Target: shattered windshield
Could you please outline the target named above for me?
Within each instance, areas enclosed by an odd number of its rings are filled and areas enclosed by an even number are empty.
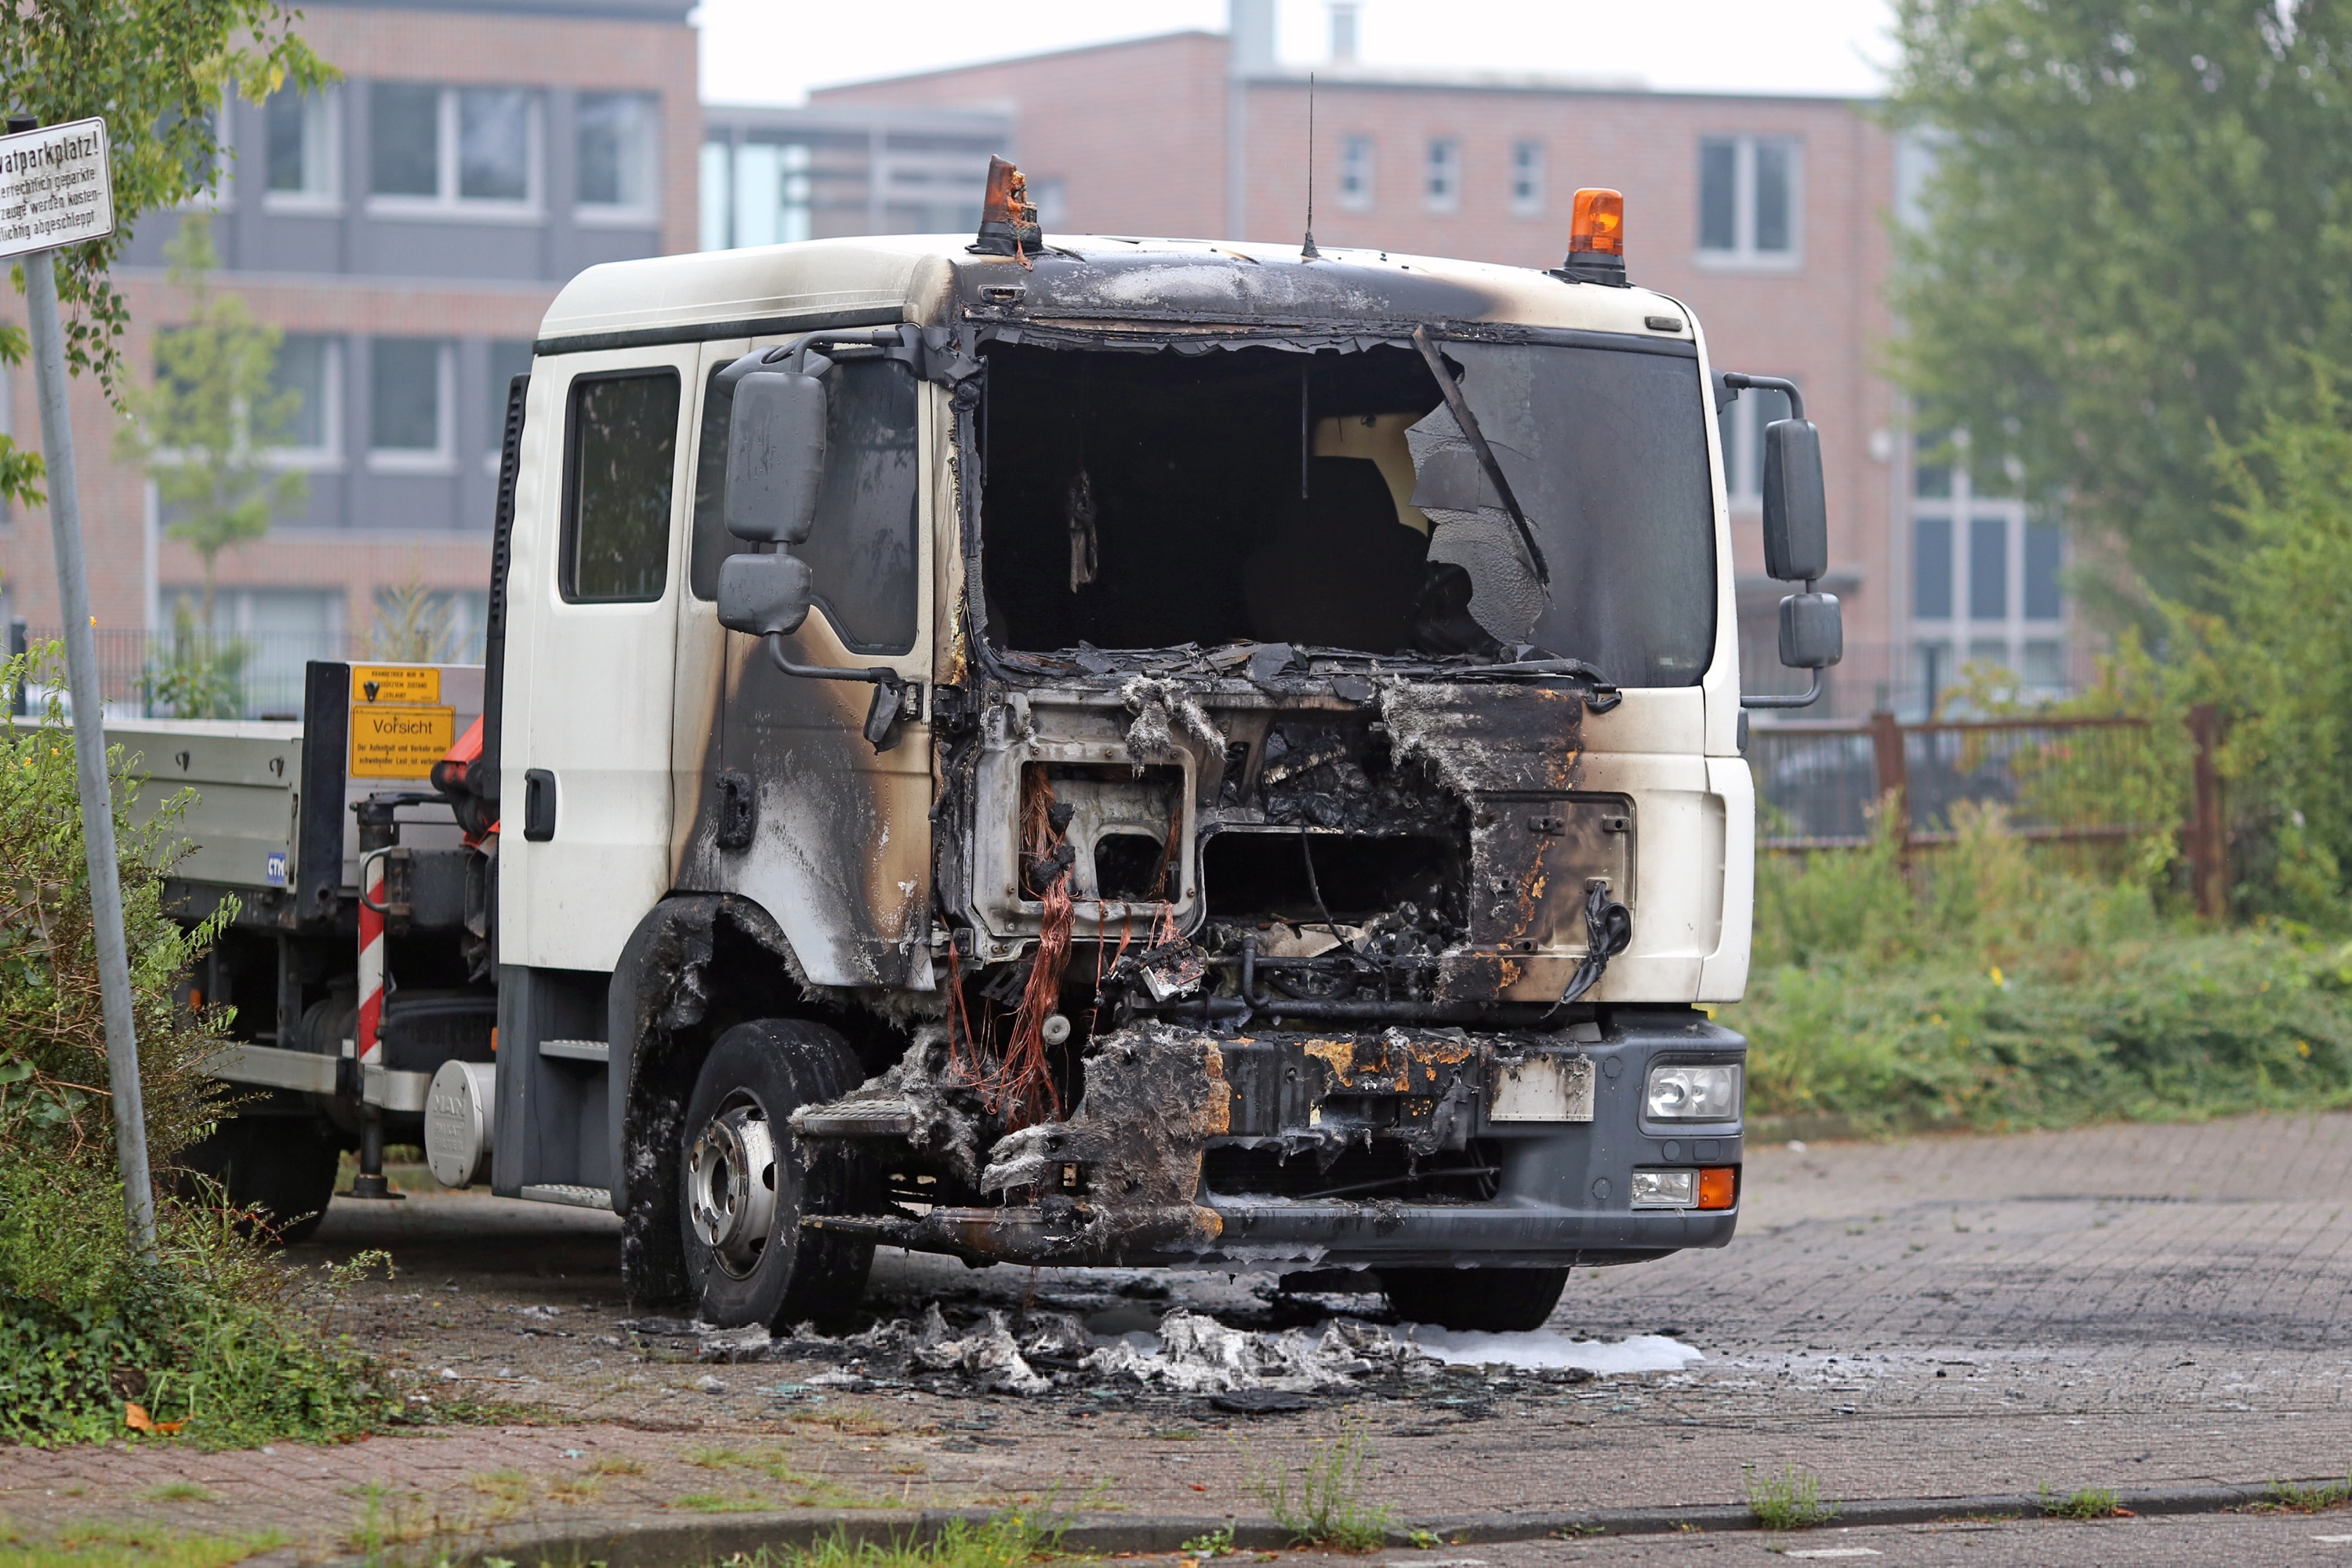
[[[1539,582],[1514,522],[1418,352],[1395,343],[1308,353],[1247,345],[1186,353],[1097,351],[992,342],[981,417],[984,616],[999,647],[1039,653],[1277,643],[1381,656],[1492,658],[1528,649],[1586,661],[1620,686],[1688,686],[1701,679],[1714,645],[1714,545],[1701,388],[1696,357],[1566,344],[1443,343],[1439,346],[1549,566],[1549,587]]]

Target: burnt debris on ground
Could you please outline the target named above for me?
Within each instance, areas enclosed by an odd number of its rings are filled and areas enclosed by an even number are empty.
[[[773,1335],[763,1328],[720,1329],[686,1318],[637,1318],[624,1323],[643,1356],[669,1362],[820,1363],[828,1369],[775,1390],[781,1396],[900,1389],[949,1396],[1070,1394],[1131,1400],[1213,1398],[1222,1409],[1276,1412],[1301,1408],[1314,1396],[1417,1398],[1587,1382],[1595,1374],[1579,1366],[1510,1367],[1500,1374],[1422,1346],[1371,1299],[1301,1296],[1265,1287],[1249,1302],[1212,1310],[1177,1300],[1153,1280],[1134,1280],[1101,1289],[1045,1289],[1010,1301],[973,1289],[915,1304],[876,1301],[882,1310],[856,1331],[830,1335],[807,1323]]]

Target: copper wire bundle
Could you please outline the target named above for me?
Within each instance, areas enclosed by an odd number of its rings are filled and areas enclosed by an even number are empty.
[[[1022,808],[1024,860],[1027,866],[1054,865],[1054,873],[1043,887],[1029,888],[1043,906],[1040,937],[1013,1023],[1011,1040],[1000,1056],[978,1040],[964,1012],[957,954],[950,945],[950,1047],[954,1071],[980,1092],[984,1105],[1016,1129],[1062,1112],[1043,1036],[1044,1022],[1058,1006],[1062,979],[1070,958],[1075,913],[1067,863],[1056,861],[1064,834],[1054,826],[1052,789],[1040,772],[1030,775]]]

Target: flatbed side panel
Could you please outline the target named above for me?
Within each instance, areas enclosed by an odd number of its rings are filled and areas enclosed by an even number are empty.
[[[184,788],[196,793],[176,830],[192,847],[173,869],[180,879],[242,889],[284,889],[292,872],[302,727],[286,722],[137,720],[108,722],[108,742],[121,748],[130,773],[141,783],[131,814],[134,824],[144,826]]]

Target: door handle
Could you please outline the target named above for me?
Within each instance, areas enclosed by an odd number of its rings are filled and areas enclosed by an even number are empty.
[[[554,837],[557,816],[557,787],[555,776],[550,769],[528,769],[525,777],[523,836],[527,841],[541,842],[551,840]]]

